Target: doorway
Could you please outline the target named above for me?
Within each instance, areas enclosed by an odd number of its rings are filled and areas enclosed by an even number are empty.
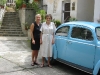
[[[63,17],[62,18],[62,22],[68,22],[70,17],[70,2],[64,3],[65,2],[62,3],[63,7],[63,11],[62,15]]]

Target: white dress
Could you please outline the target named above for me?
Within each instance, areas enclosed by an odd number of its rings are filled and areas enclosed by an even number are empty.
[[[41,27],[40,31],[42,32],[42,44],[40,46],[40,52],[42,57],[52,57],[52,43],[53,35],[56,29],[55,25],[52,21],[48,26],[46,23],[47,22],[44,22]]]

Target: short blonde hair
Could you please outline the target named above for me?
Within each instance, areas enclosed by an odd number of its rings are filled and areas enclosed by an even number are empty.
[[[41,15],[40,14],[36,14],[35,17],[35,21],[37,17],[40,16],[41,18]]]

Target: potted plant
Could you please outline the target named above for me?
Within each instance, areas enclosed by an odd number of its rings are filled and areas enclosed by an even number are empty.
[[[1,8],[4,9],[4,7],[5,6],[1,5]]]
[[[26,4],[25,1],[23,1],[22,8],[26,8]]]

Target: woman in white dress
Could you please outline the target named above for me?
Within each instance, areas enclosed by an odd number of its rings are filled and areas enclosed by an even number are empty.
[[[52,46],[54,43],[54,33],[56,29],[55,25],[52,21],[51,23],[52,18],[51,14],[48,14],[45,16],[46,22],[43,23],[40,30],[41,31],[40,44],[41,42],[40,49],[42,57],[42,62],[41,67],[44,67],[44,57],[48,57],[48,66],[51,67],[52,67],[50,63],[50,57],[52,57]]]

